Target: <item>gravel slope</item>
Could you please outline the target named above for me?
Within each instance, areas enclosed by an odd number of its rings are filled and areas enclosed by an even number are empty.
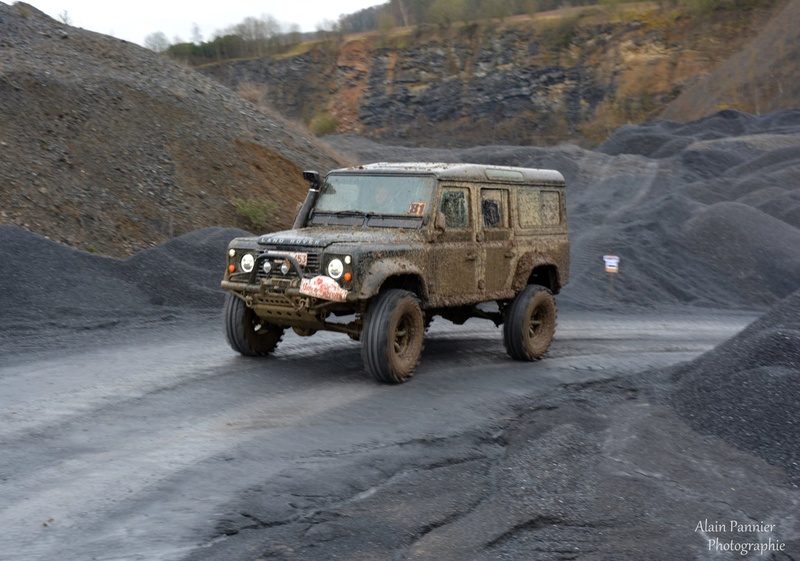
[[[672,404],[694,429],[704,434],[716,435],[738,448],[748,451],[785,470],[794,486],[800,485],[800,415],[797,410],[800,399],[800,290],[782,301],[737,336],[671,373],[671,381],[674,385],[670,398]]]
[[[596,152],[569,145],[546,148],[503,146],[484,146],[461,150],[388,147],[354,136],[327,137],[330,144],[362,161],[451,161],[559,169],[565,176],[572,247],[570,284],[563,292],[558,303],[585,307],[614,306],[620,303],[638,305],[685,304],[716,307],[758,307],[763,309],[800,288],[800,110],[787,110],[759,117],[729,110],[692,123],[659,122],[622,127]],[[605,253],[620,256],[620,273],[614,278],[614,301],[601,259]]]
[[[64,25],[23,2],[10,5],[0,2],[0,194],[2,198],[0,224],[14,224],[74,247],[123,257],[202,227],[216,225],[252,228],[246,217],[236,211],[235,200],[271,201],[275,208],[266,225],[270,228],[290,227],[297,205],[308,191],[300,171],[310,168],[325,170],[340,166],[340,161],[305,130],[272,113],[265,113],[218,83],[149,50],[115,38]]]

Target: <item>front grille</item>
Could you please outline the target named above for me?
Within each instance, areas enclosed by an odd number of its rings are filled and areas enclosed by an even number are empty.
[[[280,270],[283,259],[278,257],[263,254],[257,258],[256,265],[256,275],[257,279],[270,278],[276,277],[281,278],[297,277],[297,274],[293,267],[287,275],[283,275]],[[307,263],[303,270],[304,275],[313,274],[318,274],[320,270],[320,255],[319,248],[298,246],[271,246],[265,249],[266,252],[306,253],[307,257]],[[264,260],[269,260],[272,265],[272,269],[269,274],[265,273],[263,269]]]

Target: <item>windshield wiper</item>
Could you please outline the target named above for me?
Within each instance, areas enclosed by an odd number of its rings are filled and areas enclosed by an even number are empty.
[[[334,215],[338,217],[348,216],[352,216],[365,217],[367,213],[357,210],[342,210],[340,211],[333,212]]]
[[[338,218],[353,217],[357,217],[362,219],[362,225],[366,218],[366,214],[362,211],[351,210],[331,211],[322,211],[314,210],[311,215],[312,219],[320,218],[321,219],[325,216],[332,216]],[[325,223],[329,223],[326,220]]]
[[[361,225],[363,226],[366,222],[367,218],[367,214],[362,211],[356,210],[343,210],[333,213],[337,218],[348,217],[358,217],[362,219]]]

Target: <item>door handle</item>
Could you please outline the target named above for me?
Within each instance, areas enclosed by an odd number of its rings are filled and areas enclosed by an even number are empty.
[[[477,253],[468,253],[466,256],[466,260],[471,261],[472,261],[476,260],[478,256]]]

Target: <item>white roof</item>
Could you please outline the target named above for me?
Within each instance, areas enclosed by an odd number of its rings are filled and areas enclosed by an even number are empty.
[[[465,181],[537,183],[564,184],[563,174],[555,170],[462,163],[441,163],[409,162],[395,163],[381,162],[334,170],[330,173],[347,173],[360,172],[394,174],[403,173],[416,173],[431,174],[440,179],[448,179]]]

